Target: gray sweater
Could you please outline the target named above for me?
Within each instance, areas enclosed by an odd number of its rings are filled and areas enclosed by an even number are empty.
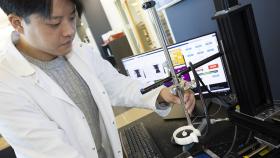
[[[104,127],[103,118],[99,115],[99,111],[97,106],[93,98],[90,90],[87,84],[80,75],[68,61],[63,57],[58,57],[51,61],[46,62],[38,60],[26,55],[24,55],[27,60],[31,63],[39,67],[59,85],[64,91],[80,109],[84,114],[91,130],[96,146],[98,152],[99,158],[106,158],[108,155],[108,158],[114,157],[113,156],[112,150],[107,134],[102,136],[101,129],[100,131],[100,126]]]

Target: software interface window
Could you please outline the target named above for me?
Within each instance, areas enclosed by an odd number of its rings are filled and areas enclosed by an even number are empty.
[[[166,63],[165,62],[166,60],[164,55],[162,51],[153,51],[146,54],[143,54],[136,56],[123,59],[123,63],[128,75],[132,78],[137,79],[145,83],[153,84],[156,80],[164,78],[168,76],[168,72]]]
[[[206,58],[219,52],[219,47],[216,33],[211,33],[209,34],[185,41],[169,46],[168,48],[172,62],[176,72],[186,69],[190,61],[194,64]],[[170,73],[169,72],[166,59],[164,53],[162,49],[158,49],[147,53],[131,57],[125,58],[122,61],[126,70],[128,75],[132,78],[137,79],[145,83],[152,84],[161,79],[168,77]],[[221,58],[218,58],[196,69],[197,72],[204,82],[212,92],[221,92],[230,90],[227,80],[225,72]],[[183,79],[189,81],[195,79],[191,72],[182,76]]]

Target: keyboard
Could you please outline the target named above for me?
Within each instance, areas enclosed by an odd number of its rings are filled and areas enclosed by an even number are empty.
[[[163,158],[163,157],[155,143],[148,132],[144,126],[142,122],[141,122],[125,128],[124,128],[119,131],[121,141],[125,156],[128,158]]]

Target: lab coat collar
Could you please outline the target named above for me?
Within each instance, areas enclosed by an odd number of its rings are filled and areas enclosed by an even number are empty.
[[[18,38],[13,32],[9,41],[7,41],[7,46],[5,50],[4,49],[3,54],[0,54],[0,66],[5,69],[9,72],[19,77],[24,78],[32,78],[35,84],[42,88],[53,96],[61,99],[73,105],[75,105],[74,103],[60,87],[48,76],[39,68],[28,62],[25,58],[17,49],[14,44],[14,41]],[[73,51],[66,56],[66,58],[71,58],[73,53]]]
[[[18,34],[19,33],[13,32],[12,31],[10,39],[8,39],[6,45],[5,49],[1,55],[0,57],[0,61],[5,67],[9,69],[10,72],[12,72],[18,76],[22,77],[26,77],[34,74],[35,72],[35,70],[31,65],[23,56],[14,45],[14,42],[18,40],[19,37]]]

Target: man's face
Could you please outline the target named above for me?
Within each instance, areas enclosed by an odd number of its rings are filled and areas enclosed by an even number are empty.
[[[56,56],[60,56],[64,55],[68,53],[72,50],[72,42],[74,38],[76,31],[76,12],[75,5],[69,0],[53,0],[53,9],[50,18],[45,18],[38,14],[32,14],[29,18],[30,23],[23,22],[22,24],[24,29],[23,30],[24,40],[32,47],[40,51],[42,51],[48,54]]]

